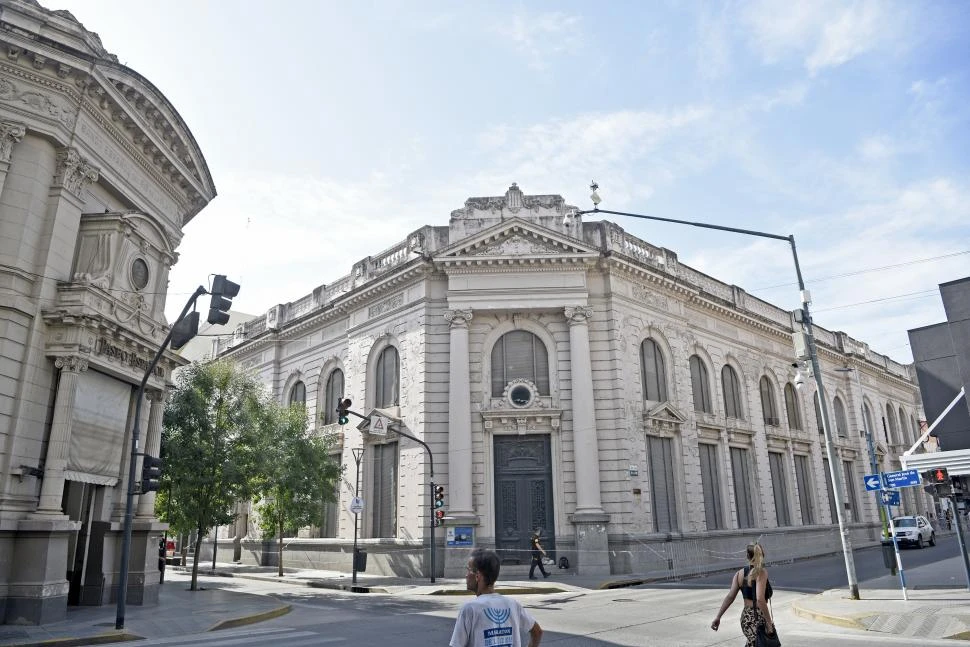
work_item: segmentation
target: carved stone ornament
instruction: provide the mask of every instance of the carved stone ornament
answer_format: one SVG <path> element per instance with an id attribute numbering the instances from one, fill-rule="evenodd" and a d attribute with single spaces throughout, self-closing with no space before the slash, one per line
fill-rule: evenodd
<path id="1" fill-rule="evenodd" d="M 64 356 L 56 358 L 55 363 L 55 367 L 62 370 L 66 370 L 70 372 L 78 373 L 86 371 L 88 367 L 88 360 L 77 356 Z"/>
<path id="2" fill-rule="evenodd" d="M 593 312 L 592 307 L 586 306 L 567 306 L 564 310 L 565 316 L 571 325 L 576 325 L 580 324 L 585 325 L 592 316 Z"/>
<path id="3" fill-rule="evenodd" d="M 26 133 L 26 129 L 25 125 L 13 122 L 0 122 L 0 163 L 6 163 L 10 161 L 14 145 L 22 140 Z"/>
<path id="4" fill-rule="evenodd" d="M 55 175 L 55 184 L 62 186 L 76 196 L 80 197 L 83 190 L 88 183 L 97 180 L 99 176 L 99 170 L 91 165 L 72 148 L 62 148 L 57 151 L 57 169 Z"/>
<path id="5" fill-rule="evenodd" d="M 452 327 L 467 327 L 473 316 L 472 310 L 468 309 L 456 309 L 447 311 L 443 315 L 446 320 L 450 323 Z"/>

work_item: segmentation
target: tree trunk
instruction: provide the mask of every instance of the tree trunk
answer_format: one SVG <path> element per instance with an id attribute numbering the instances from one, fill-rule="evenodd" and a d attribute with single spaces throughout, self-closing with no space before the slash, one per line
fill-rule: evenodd
<path id="1" fill-rule="evenodd" d="M 192 575 L 190 589 L 192 591 L 197 591 L 198 589 L 197 583 L 198 571 L 200 560 L 200 550 L 203 536 L 201 526 L 199 526 L 197 530 L 197 535 L 195 544 Z"/>
<path id="2" fill-rule="evenodd" d="M 282 578 L 284 573 L 283 572 L 283 520 L 280 516 L 278 527 L 279 525 L 278 556 L 278 576 Z"/>

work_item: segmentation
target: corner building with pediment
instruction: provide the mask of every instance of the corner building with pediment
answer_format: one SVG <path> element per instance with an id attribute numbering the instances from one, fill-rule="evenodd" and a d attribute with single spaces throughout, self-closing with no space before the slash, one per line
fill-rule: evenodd
<path id="1" fill-rule="evenodd" d="M 133 420 L 138 386 L 168 331 L 164 310 L 169 275 L 185 225 L 216 195 L 202 152 L 175 108 L 147 79 L 125 66 L 67 11 L 48 11 L 33 0 L 0 0 L 0 197 L 0 623 L 41 624 L 64 619 L 69 605 L 106 605 L 116 601 Z M 154 492 L 135 497 L 127 604 L 153 603 L 159 594 L 158 539 L 166 528 L 154 518 Z M 173 369 L 185 361 L 166 353 L 148 380 L 140 415 L 139 451 L 158 456 L 165 394 Z"/>
<path id="2" fill-rule="evenodd" d="M 773 560 L 840 551 L 824 445 L 810 383 L 799 391 L 793 384 L 792 314 L 680 263 L 675 253 L 638 239 L 611 221 L 582 221 L 559 195 L 525 195 L 514 183 L 503 196 L 468 199 L 445 226 L 423 226 L 398 245 L 353 264 L 348 274 L 237 328 L 232 338 L 220 341 L 220 354 L 259 374 L 282 402 L 305 403 L 321 433 L 335 433 L 345 476 L 322 524 L 288 541 L 284 564 L 350 569 L 349 540 L 354 536 L 354 516 L 346 510 L 359 476 L 351 449 L 364 447 L 359 473 L 361 547 L 368 552 L 367 571 L 427 576 L 431 514 L 431 462 L 422 446 L 392 431 L 396 427 L 428 444 L 434 459 L 434 481 L 446 485 L 444 526 L 436 529 L 437 575 L 461 576 L 470 544 L 496 548 L 510 578 L 526 573 L 530 533 L 539 528 L 546 551 L 583 573 L 646 573 L 660 576 L 701 572 L 737 563 L 746 543 L 760 536 Z M 815 327 L 817 337 L 852 536 L 858 546 L 878 542 L 880 529 L 874 498 L 865 494 L 861 477 L 870 471 L 862 418 L 874 432 L 877 459 L 885 468 L 916 439 L 919 395 L 912 370 L 844 334 Z M 343 394 L 370 420 L 337 426 L 335 406 Z M 242 542 L 240 559 L 259 559 L 257 542 Z M 922 494 L 904 496 L 904 510 L 923 510 Z M 385 434 L 372 429 L 377 415 L 393 429 Z M 246 534 L 245 522 L 225 536 Z"/>

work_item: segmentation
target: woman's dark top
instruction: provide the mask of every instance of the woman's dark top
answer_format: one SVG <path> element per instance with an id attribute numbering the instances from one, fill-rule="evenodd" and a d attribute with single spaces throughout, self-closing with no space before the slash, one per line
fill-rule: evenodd
<path id="1" fill-rule="evenodd" d="M 534 558 L 542 555 L 539 548 L 539 541 L 540 541 L 538 537 L 533 537 L 531 540 L 531 545 Z"/>
<path id="2" fill-rule="evenodd" d="M 740 589 L 743 599 L 754 602 L 756 593 L 756 580 L 754 584 L 748 584 L 748 577 L 751 566 L 745 566 L 743 570 L 742 582 Z M 765 592 L 766 600 L 770 599 L 773 593 L 770 580 L 766 582 Z"/>

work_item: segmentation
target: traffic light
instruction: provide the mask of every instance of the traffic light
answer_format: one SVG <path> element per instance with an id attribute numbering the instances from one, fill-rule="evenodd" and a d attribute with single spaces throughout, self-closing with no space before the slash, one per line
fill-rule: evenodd
<path id="1" fill-rule="evenodd" d="M 172 328 L 171 347 L 174 351 L 180 349 L 198 333 L 199 315 L 198 311 L 194 311 L 175 323 Z"/>
<path id="2" fill-rule="evenodd" d="M 338 416 L 338 425 L 347 425 L 349 421 L 348 411 L 353 402 L 348 398 L 338 400 L 337 408 L 336 409 Z"/>
<path id="3" fill-rule="evenodd" d="M 949 483 L 948 473 L 946 468 L 936 468 L 928 472 L 930 482 L 938 485 L 947 484 Z"/>
<path id="4" fill-rule="evenodd" d="M 232 305 L 231 299 L 239 294 L 240 286 L 237 284 L 228 280 L 225 275 L 216 275 L 213 280 L 211 291 L 210 307 L 207 319 L 208 323 L 221 325 L 226 324 L 229 320 L 229 316 L 228 312 Z"/>
<path id="5" fill-rule="evenodd" d="M 434 517 L 434 526 L 441 526 L 444 522 L 445 511 L 444 510 L 444 485 L 434 485 L 433 490 L 433 497 L 432 506 Z"/>
<path id="6" fill-rule="evenodd" d="M 946 497 L 952 495 L 952 490 L 949 476 L 946 468 L 935 468 L 932 470 L 921 473 L 921 477 L 924 483 L 924 491 L 933 496 Z"/>
<path id="7" fill-rule="evenodd" d="M 145 493 L 159 490 L 160 484 L 162 461 L 160 458 L 151 456 L 146 454 L 143 458 L 142 472 L 141 493 Z"/>

